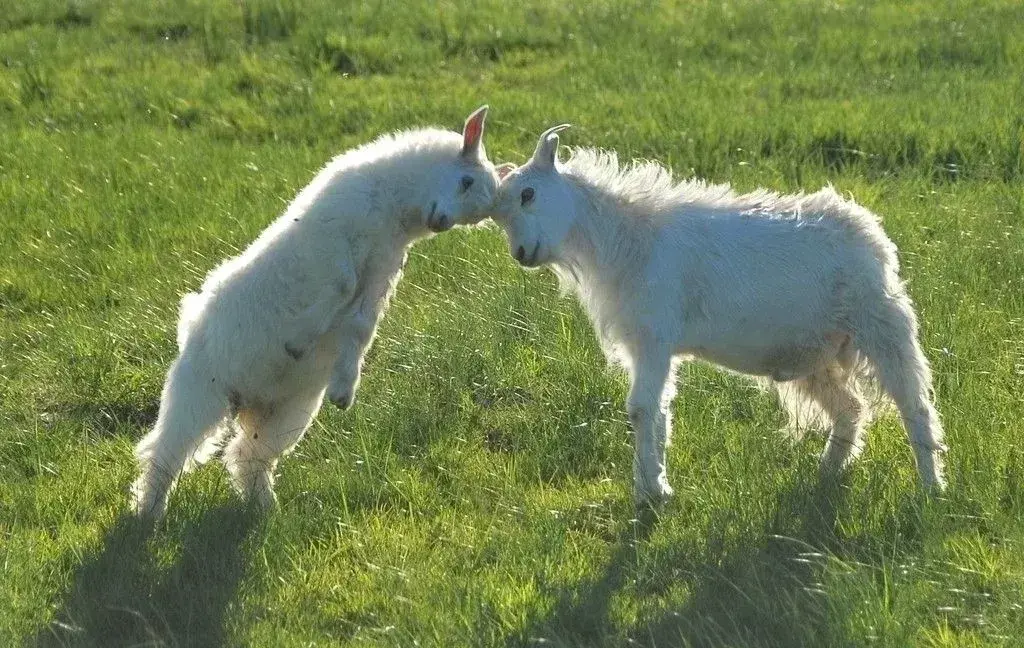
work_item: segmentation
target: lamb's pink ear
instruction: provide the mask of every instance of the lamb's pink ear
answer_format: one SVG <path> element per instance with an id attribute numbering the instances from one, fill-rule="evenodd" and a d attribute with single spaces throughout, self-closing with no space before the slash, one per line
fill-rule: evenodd
<path id="1" fill-rule="evenodd" d="M 559 141 L 557 133 L 570 127 L 567 123 L 550 128 L 541 134 L 535 151 L 533 156 L 534 164 L 537 168 L 548 169 L 554 168 L 557 158 L 557 152 Z"/>
<path id="2" fill-rule="evenodd" d="M 518 168 L 514 163 L 508 162 L 500 164 L 496 167 L 496 171 L 498 175 L 500 180 L 503 180 L 507 176 Z"/>
<path id="3" fill-rule="evenodd" d="M 472 156 L 475 157 L 480 149 L 484 130 L 485 121 L 488 109 L 488 105 L 483 105 L 471 114 L 466 120 L 463 131 L 463 142 L 462 155 L 468 157 Z"/>

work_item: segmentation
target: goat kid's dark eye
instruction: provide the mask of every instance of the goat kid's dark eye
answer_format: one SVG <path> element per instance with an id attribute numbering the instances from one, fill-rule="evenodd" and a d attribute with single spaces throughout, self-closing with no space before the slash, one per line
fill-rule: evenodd
<path id="1" fill-rule="evenodd" d="M 463 191 L 468 191 L 474 182 L 474 178 L 467 176 L 463 176 L 461 180 L 461 186 Z"/>
<path id="2" fill-rule="evenodd" d="M 521 199 L 522 205 L 525 205 L 533 200 L 534 196 L 534 188 L 528 187 L 522 190 Z"/>

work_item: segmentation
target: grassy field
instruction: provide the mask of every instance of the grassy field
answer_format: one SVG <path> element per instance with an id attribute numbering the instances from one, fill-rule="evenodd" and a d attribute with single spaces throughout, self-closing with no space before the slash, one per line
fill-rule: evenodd
<path id="1" fill-rule="evenodd" d="M 0 0 L 0 646 L 240 645 L 523 646 L 1024 646 L 1024 29 L 1024 7 L 1018 1 L 654 2 L 391 2 L 131 0 Z M 783 418 L 773 401 L 740 379 L 697 364 L 683 368 L 668 472 L 678 495 L 655 520 L 633 521 L 630 436 L 624 414 L 625 379 L 606 367 L 586 319 L 573 301 L 560 297 L 551 274 L 520 272 L 496 229 L 451 232 L 416 247 L 368 363 L 357 405 L 346 414 L 327 406 L 302 444 L 280 467 L 278 511 L 259 517 L 236 500 L 216 462 L 187 477 L 173 495 L 168 518 L 149 534 L 126 517 L 133 444 L 154 420 L 164 373 L 173 356 L 177 300 L 220 260 L 244 247 L 333 154 L 389 130 L 427 124 L 457 128 L 468 111 L 485 102 L 492 106 L 486 145 L 492 159 L 523 161 L 543 127 L 571 120 L 564 143 L 600 145 L 739 187 L 815 190 L 828 180 L 883 216 L 918 308 L 948 436 L 951 488 L 940 500 L 922 497 L 899 422 L 891 415 L 873 425 L 865 454 L 844 483 L 830 490 L 816 482 L 820 436 L 792 445 L 775 433 Z"/>

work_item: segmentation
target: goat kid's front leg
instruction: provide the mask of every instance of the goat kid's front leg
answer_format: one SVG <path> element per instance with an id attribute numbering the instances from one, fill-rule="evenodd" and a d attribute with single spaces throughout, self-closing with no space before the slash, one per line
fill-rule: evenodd
<path id="1" fill-rule="evenodd" d="M 374 322 L 363 314 L 359 315 L 345 325 L 339 345 L 339 355 L 334 365 L 327 391 L 327 398 L 341 409 L 346 410 L 353 404 L 360 379 L 363 358 L 372 341 L 375 328 Z"/>
<path id="2" fill-rule="evenodd" d="M 668 482 L 666 464 L 666 449 L 670 416 L 665 394 L 671 393 L 671 354 L 666 350 L 648 348 L 641 354 L 633 358 L 632 382 L 627 403 L 628 414 L 635 436 L 634 479 L 634 493 L 637 504 L 647 506 L 660 504 L 672 496 L 673 490 Z"/>
<path id="3" fill-rule="evenodd" d="M 357 282 L 357 277 L 348 256 L 344 254 L 337 267 L 338 275 L 335 280 L 323 286 L 319 297 L 306 309 L 294 318 L 284 345 L 285 351 L 295 360 L 300 360 L 330 329 L 342 312 L 347 308 L 355 293 Z"/>

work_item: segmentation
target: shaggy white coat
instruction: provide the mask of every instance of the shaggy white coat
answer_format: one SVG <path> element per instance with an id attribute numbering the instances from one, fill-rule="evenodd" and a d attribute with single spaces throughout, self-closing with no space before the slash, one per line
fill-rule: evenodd
<path id="1" fill-rule="evenodd" d="M 925 486 L 943 488 L 942 428 L 931 399 L 931 373 L 918 341 L 918 322 L 898 271 L 896 249 L 873 214 L 827 187 L 811 195 L 782 195 L 764 190 L 738 196 L 730 187 L 694 180 L 676 183 L 667 169 L 649 161 L 621 167 L 615 153 L 579 148 L 563 166 L 557 158 L 558 126 L 543 134 L 532 159 L 520 168 L 504 164 L 493 216 L 507 234 L 511 254 L 525 267 L 551 266 L 565 286 L 575 291 L 591 318 L 609 357 L 622 363 L 631 377 L 627 408 L 636 438 L 635 488 L 638 501 L 656 501 L 672 494 L 666 473 L 665 449 L 671 426 L 669 404 L 675 393 L 675 361 L 696 358 L 774 383 L 792 416 L 803 415 L 832 426 L 822 460 L 823 470 L 845 468 L 862 447 L 861 434 L 871 415 L 864 378 L 872 375 L 901 411 Z"/>
<path id="2" fill-rule="evenodd" d="M 132 488 L 137 514 L 158 517 L 165 511 L 168 492 L 182 472 L 208 459 L 231 434 L 222 457 L 237 490 L 265 505 L 274 503 L 273 474 L 279 458 L 297 444 L 320 407 L 325 393 L 343 409 L 351 405 L 358 385 L 362 360 L 401 273 L 409 246 L 419 239 L 470 218 L 491 203 L 499 178 L 481 146 L 486 105 L 469 117 L 462 134 L 429 128 L 385 136 L 333 159 L 270 226 L 243 253 L 210 272 L 199 292 L 184 296 L 178 328 L 179 355 L 168 371 L 156 424 L 135 449 L 142 472 Z"/>

